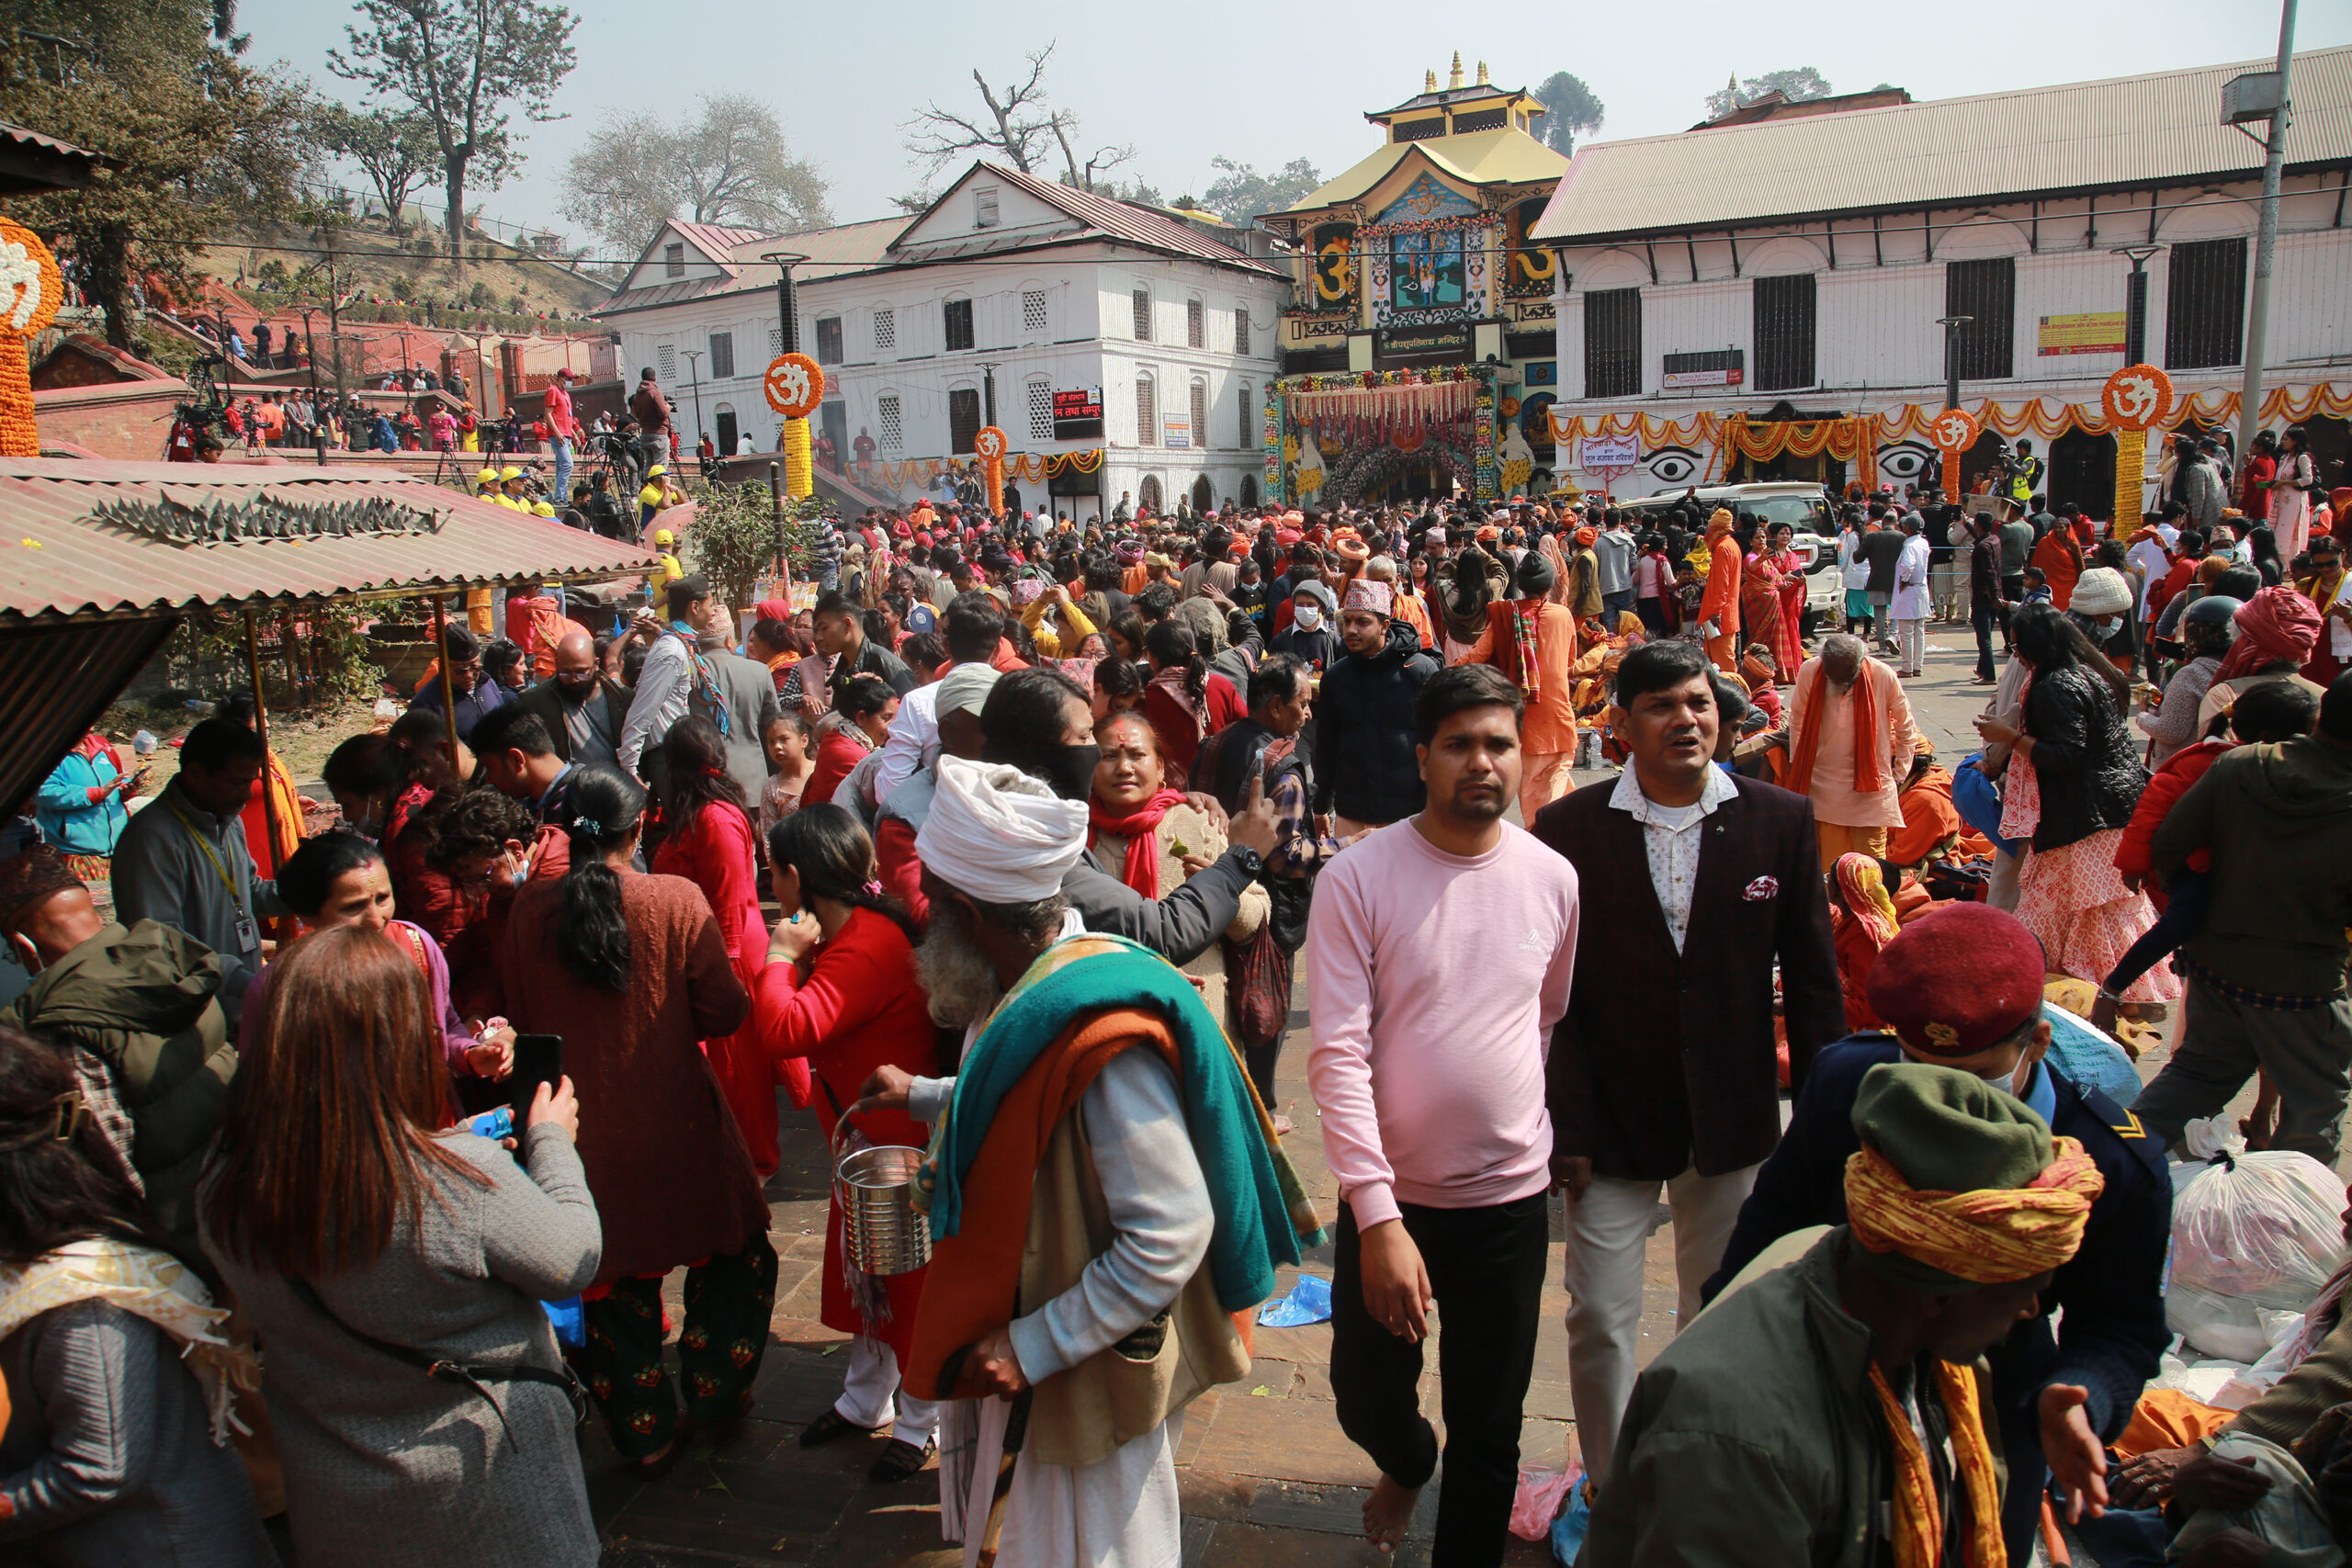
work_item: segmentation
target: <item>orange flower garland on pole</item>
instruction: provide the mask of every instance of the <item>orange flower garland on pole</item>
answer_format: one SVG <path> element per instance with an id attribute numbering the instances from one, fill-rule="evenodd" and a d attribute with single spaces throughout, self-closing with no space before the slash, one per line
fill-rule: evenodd
<path id="1" fill-rule="evenodd" d="M 36 235 L 11 220 L 0 220 L 0 455 L 36 458 L 40 452 L 28 371 L 28 341 L 50 323 L 62 300 L 62 275 L 51 252 Z"/>
<path id="2" fill-rule="evenodd" d="M 982 427 L 974 436 L 974 452 L 981 458 L 988 510 L 992 516 L 1003 512 L 1002 496 L 1004 478 L 1004 463 L 1008 444 L 1006 434 L 1001 428 L 992 425 Z"/>
<path id="3" fill-rule="evenodd" d="M 1941 453 L 1945 492 L 1956 500 L 1963 492 L 1964 478 L 1962 472 L 1962 460 L 1982 433 L 1976 419 L 1960 409 L 1946 409 L 1928 422 L 1928 431 Z"/>
<path id="4" fill-rule="evenodd" d="M 806 416 L 819 405 L 826 387 L 825 373 L 815 360 L 803 354 L 790 352 L 773 360 L 763 375 L 763 394 L 772 408 L 786 418 L 782 439 L 786 492 L 797 502 L 813 493 L 812 442 Z"/>
<path id="5" fill-rule="evenodd" d="M 2101 389 L 2100 407 L 2115 434 L 2117 446 L 2111 536 L 2122 539 L 2140 525 L 2148 429 L 2162 422 L 2173 406 L 2173 388 L 2165 371 L 2150 364 L 2125 367 L 2109 376 Z"/>

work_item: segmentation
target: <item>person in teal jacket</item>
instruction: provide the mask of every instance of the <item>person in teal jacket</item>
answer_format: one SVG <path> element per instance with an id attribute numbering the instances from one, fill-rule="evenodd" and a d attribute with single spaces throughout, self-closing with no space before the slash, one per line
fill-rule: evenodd
<path id="1" fill-rule="evenodd" d="M 57 765 L 37 793 L 36 815 L 42 839 L 71 855 L 109 857 L 113 852 L 129 815 L 123 801 L 136 793 L 146 769 L 127 775 L 112 745 L 100 734 L 92 730 Z"/>

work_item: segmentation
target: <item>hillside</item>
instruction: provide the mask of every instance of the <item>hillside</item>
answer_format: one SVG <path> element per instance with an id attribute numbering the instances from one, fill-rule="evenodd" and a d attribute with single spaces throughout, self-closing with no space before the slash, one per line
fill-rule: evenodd
<path id="1" fill-rule="evenodd" d="M 548 314 L 575 321 L 609 296 L 611 285 L 578 275 L 558 260 L 536 256 L 479 237 L 469 242 L 469 258 L 461 279 L 446 258 L 434 254 L 441 240 L 438 231 L 413 231 L 406 237 L 393 236 L 379 220 L 345 227 L 336 236 L 338 279 L 345 288 L 389 302 L 408 299 L 527 315 Z M 303 294 L 318 299 L 325 290 L 324 277 L 300 276 L 320 262 L 313 231 L 297 225 L 261 224 L 220 237 L 196 260 L 200 270 L 252 298 L 283 304 Z"/>

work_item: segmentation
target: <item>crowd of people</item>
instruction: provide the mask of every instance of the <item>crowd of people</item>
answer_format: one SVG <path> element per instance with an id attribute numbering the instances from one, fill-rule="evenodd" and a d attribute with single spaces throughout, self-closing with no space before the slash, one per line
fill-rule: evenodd
<path id="1" fill-rule="evenodd" d="M 1554 1222 L 1565 1193 L 1568 1369 L 1583 1473 L 1562 1518 L 1586 1563 L 2025 1562 L 2048 1500 L 2084 1528 L 2134 1510 L 2199 1564 L 2291 1545 L 2293 1503 L 2331 1490 L 2352 1353 L 2323 1304 L 2303 1368 L 2195 1454 L 2143 1461 L 2125 1435 L 2165 1345 L 2166 1145 L 2261 1075 L 2277 1146 L 2335 1161 L 2352 1076 L 2352 613 L 2341 561 L 2352 491 L 2312 506 L 2297 549 L 2249 516 L 2152 512 L 2128 538 L 2033 502 L 2016 526 L 1890 491 L 1840 509 L 1843 615 L 1816 625 L 1790 535 L 1733 507 L 1457 502 L 1058 525 L 926 501 L 825 526 L 791 597 L 736 607 L 672 552 L 634 614 L 532 583 L 469 604 L 400 718 L 336 747 L 323 771 L 340 821 L 259 865 L 244 816 L 271 759 L 233 716 L 197 724 L 153 801 L 96 737 L 58 764 L 33 840 L 0 864 L 0 929 L 33 980 L 0 1036 L 0 1359 L 9 1381 L 0 1537 L 40 1537 L 74 1560 L 271 1562 L 262 1520 L 284 1511 L 300 1560 L 588 1563 L 599 1551 L 572 1427 L 593 1418 L 642 1478 L 752 1409 L 779 1271 L 762 1190 L 804 1111 L 833 1153 L 919 1148 L 927 1264 L 864 1273 L 837 1204 L 826 1231 L 821 1321 L 851 1337 L 840 1396 L 800 1444 L 875 1438 L 872 1480 L 899 1485 L 936 1466 L 943 1528 L 968 1564 L 1171 1563 L 1180 1547 L 1175 1459 L 1193 1398 L 1248 1371 L 1250 1314 L 1329 1229 L 1335 1417 L 1377 1468 L 1364 1533 L 1393 1551 L 1435 1483 L 1435 1562 L 1498 1563 L 1511 1516 Z M 1979 753 L 1940 766 L 1905 695 L 1938 597 L 1929 526 L 1962 547 L 1988 700 Z M 2072 980 L 2107 1029 L 2185 1009 L 2170 1061 L 2128 1111 L 2052 1056 L 2047 987 Z M 1661 1197 L 1671 1214 L 1679 1334 L 1638 1371 L 1646 1245 Z M 1283 1149 L 1302 1093 L 1317 1111 L 1337 1205 L 1317 1211 Z M 552 511 L 513 465 L 479 474 L 494 502 Z M 1306 1063 L 1282 1061 L 1297 981 L 1307 993 Z M 1442 1439 L 1419 1394 L 1436 1323 Z"/>

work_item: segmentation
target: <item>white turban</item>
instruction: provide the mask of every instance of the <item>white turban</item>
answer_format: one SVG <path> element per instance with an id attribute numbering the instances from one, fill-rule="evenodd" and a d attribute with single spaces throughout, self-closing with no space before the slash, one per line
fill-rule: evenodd
<path id="1" fill-rule="evenodd" d="M 915 840 L 919 861 L 948 885 L 973 898 L 990 904 L 1026 904 L 1057 895 L 1063 877 L 1082 854 L 1091 815 L 1087 803 L 1061 800 L 1047 785 L 1015 768 L 943 755 L 937 764 L 935 794 L 927 817 Z"/>
<path id="2" fill-rule="evenodd" d="M 986 662 L 958 664 L 940 681 L 934 716 L 941 718 L 956 712 L 978 713 L 1000 676 L 1000 671 Z"/>

